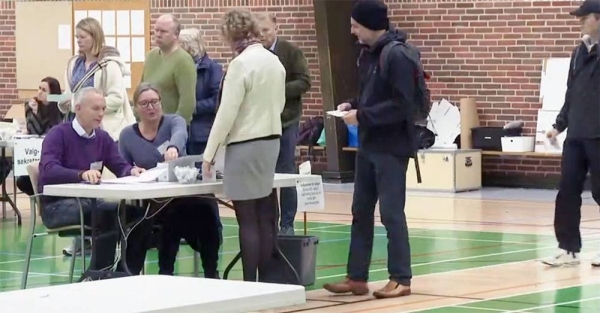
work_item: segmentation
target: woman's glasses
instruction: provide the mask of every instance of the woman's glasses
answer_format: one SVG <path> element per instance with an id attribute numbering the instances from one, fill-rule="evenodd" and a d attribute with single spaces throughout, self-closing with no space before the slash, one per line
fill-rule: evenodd
<path id="1" fill-rule="evenodd" d="M 145 102 L 139 102 L 138 105 L 143 108 L 146 109 L 150 108 L 151 105 L 153 107 L 151 108 L 156 108 L 162 105 L 160 99 L 156 99 L 154 100 L 153 100 Z"/>

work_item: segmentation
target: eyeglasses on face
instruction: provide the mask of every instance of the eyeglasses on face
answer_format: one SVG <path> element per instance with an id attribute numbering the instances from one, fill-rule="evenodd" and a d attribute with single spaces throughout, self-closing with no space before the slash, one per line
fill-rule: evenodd
<path id="1" fill-rule="evenodd" d="M 160 99 L 155 99 L 149 101 L 139 102 L 138 105 L 142 108 L 146 109 L 150 108 L 151 105 L 153 107 L 151 108 L 156 108 L 162 105 Z"/>

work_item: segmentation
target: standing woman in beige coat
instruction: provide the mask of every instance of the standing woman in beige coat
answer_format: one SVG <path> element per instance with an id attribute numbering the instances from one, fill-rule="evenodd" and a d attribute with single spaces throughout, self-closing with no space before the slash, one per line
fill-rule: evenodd
<path id="1" fill-rule="evenodd" d="M 101 25 L 97 20 L 88 17 L 80 21 L 76 26 L 76 35 L 79 52 L 68 61 L 66 72 L 66 94 L 75 94 L 77 90 L 86 87 L 96 87 L 104 92 L 106 103 L 106 109 L 102 124 L 102 128 L 109 133 L 114 140 L 118 140 L 121 130 L 135 122 L 133 111 L 129 103 L 124 77 L 130 74 L 120 57 L 117 48 L 105 46 L 105 38 Z M 59 108 L 63 114 L 71 113 L 75 110 L 71 100 L 60 104 Z"/>
<path id="2" fill-rule="evenodd" d="M 229 64 L 223 83 L 220 102 L 213 126 L 204 152 L 203 175 L 212 177 L 211 169 L 219 146 L 225 146 L 224 193 L 232 201 L 238 223 L 244 281 L 256 281 L 258 272 L 258 280 L 264 280 L 275 247 L 277 212 L 273 190 L 275 168 L 280 148 L 280 139 L 282 131 L 281 116 L 285 103 L 285 70 L 278 57 L 268 49 L 264 48 L 259 39 L 260 33 L 256 20 L 248 10 L 235 9 L 225 14 L 221 30 L 222 36 L 227 45 L 233 50 L 234 57 Z"/>

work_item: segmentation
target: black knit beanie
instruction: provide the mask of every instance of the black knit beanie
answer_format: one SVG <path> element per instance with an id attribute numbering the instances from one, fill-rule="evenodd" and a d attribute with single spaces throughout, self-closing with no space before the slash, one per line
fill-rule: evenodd
<path id="1" fill-rule="evenodd" d="M 387 30 L 389 26 L 389 20 L 387 14 L 387 6 L 380 0 L 359 0 L 355 5 L 351 16 L 355 21 L 366 28 L 374 31 L 383 30 Z"/>

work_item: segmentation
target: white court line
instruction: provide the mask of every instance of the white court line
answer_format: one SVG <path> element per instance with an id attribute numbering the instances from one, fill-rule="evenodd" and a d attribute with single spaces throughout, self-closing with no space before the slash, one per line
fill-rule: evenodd
<path id="1" fill-rule="evenodd" d="M 58 274 L 50 273 L 43 273 L 33 272 L 29 272 L 29 274 L 37 275 L 42 276 L 50 276 L 65 277 L 69 277 L 69 275 Z M 4 270 L 0 270 L 1 273 L 5 273 L 16 274 L 22 275 L 24 273 L 21 271 L 14 271 Z"/>
<path id="2" fill-rule="evenodd" d="M 538 245 L 543 244 L 538 242 L 525 242 L 513 241 L 495 240 L 477 239 L 467 238 L 445 237 L 429 236 L 409 235 L 410 238 L 434 239 L 445 240 L 468 241 L 499 243 L 515 244 L 532 245 Z M 349 234 L 351 232 L 319 230 L 318 232 L 328 233 Z M 386 237 L 388 234 L 375 234 L 375 236 L 380 237 Z"/>
<path id="3" fill-rule="evenodd" d="M 64 255 L 59 255 L 55 256 L 51 256 L 36 258 L 31 258 L 30 261 L 34 261 L 45 260 L 54 259 L 64 257 Z M 0 265 L 7 264 L 18 263 L 27 261 L 24 259 L 20 260 L 16 260 L 6 261 L 0 262 Z"/>
<path id="4" fill-rule="evenodd" d="M 517 250 L 488 254 L 466 257 L 451 259 L 442 260 L 430 262 L 422 263 L 411 265 L 411 269 L 412 268 L 430 265 L 437 264 L 475 259 L 494 256 L 514 254 L 514 253 L 518 253 L 534 251 L 550 249 L 557 249 L 556 243 L 555 245 L 549 246 Z M 323 279 L 339 277 L 344 277 L 348 275 L 345 273 L 343 274 L 330 275 L 323 277 L 319 277 L 319 279 Z M 370 269 L 369 273 L 384 271 L 387 271 L 387 267 L 379 269 L 371 270 Z M 591 240 L 587 243 L 600 242 L 600 240 Z"/>
<path id="5" fill-rule="evenodd" d="M 500 312 L 505 312 L 505 310 L 496 309 L 488 308 L 473 307 L 461 305 L 456 305 L 458 306 L 452 306 L 455 308 L 463 308 L 471 310 L 483 311 Z"/>
<path id="6" fill-rule="evenodd" d="M 529 310 L 534 310 L 547 308 L 556 307 L 563 305 L 586 302 L 588 301 L 599 300 L 600 298 L 600 297 L 594 297 L 592 298 L 588 298 L 570 301 L 545 305 L 533 307 L 528 308 L 519 310 L 507 311 L 508 312 L 515 312 L 513 313 L 520 312 L 526 312 Z"/>
<path id="7" fill-rule="evenodd" d="M 561 288 L 551 287 L 534 291 L 530 291 L 508 295 L 502 295 L 494 297 L 484 299 L 480 300 L 472 300 L 459 304 L 462 306 L 475 303 L 480 303 L 484 302 L 517 297 L 528 295 L 537 294 L 548 292 L 561 290 L 576 287 L 584 287 L 588 286 L 599 285 L 598 282 L 584 284 L 574 283 L 560 287 Z M 406 312 L 404 313 L 412 313 L 437 309 L 442 308 L 454 307 L 459 305 L 441 305 L 439 306 L 423 309 L 419 309 Z M 549 281 L 547 282 L 541 282 L 537 284 L 549 284 L 554 282 Z M 517 263 L 528 262 L 532 260 L 523 261 L 515 262 L 512 264 Z M 507 265 L 506 264 L 499 264 L 501 265 Z M 498 266 L 497 264 L 493 266 Z M 486 292 L 485 290 L 481 292 Z"/>

